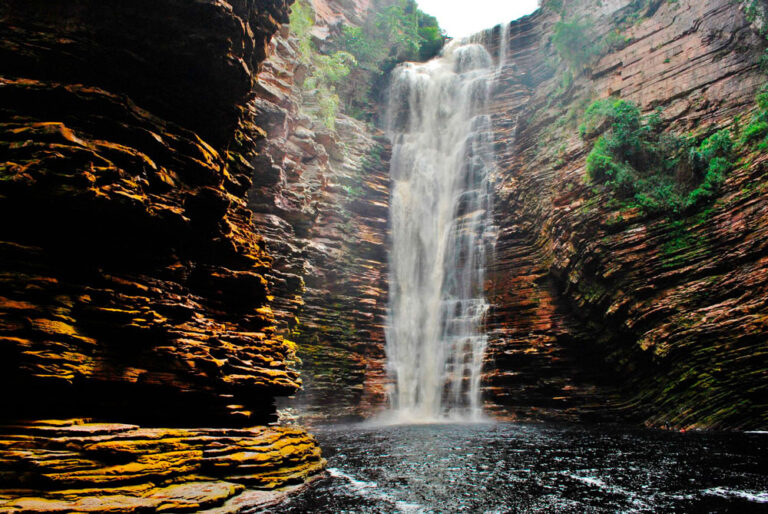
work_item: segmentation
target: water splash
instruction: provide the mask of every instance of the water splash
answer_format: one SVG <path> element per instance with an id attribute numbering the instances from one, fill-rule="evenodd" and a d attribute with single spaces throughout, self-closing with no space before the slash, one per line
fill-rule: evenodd
<path id="1" fill-rule="evenodd" d="M 481 44 L 451 41 L 440 57 L 424 64 L 404 63 L 394 73 L 388 109 L 388 131 L 393 143 L 391 167 L 392 188 L 392 248 L 390 260 L 390 302 L 387 329 L 387 350 L 389 371 L 395 384 L 391 399 L 394 417 L 403 422 L 478 419 L 482 417 L 480 382 L 487 337 L 482 330 L 488 307 L 484 294 L 486 258 L 495 238 L 490 217 L 492 200 L 491 175 L 494 168 L 493 138 L 491 122 L 487 107 L 493 72 L 492 58 Z"/>

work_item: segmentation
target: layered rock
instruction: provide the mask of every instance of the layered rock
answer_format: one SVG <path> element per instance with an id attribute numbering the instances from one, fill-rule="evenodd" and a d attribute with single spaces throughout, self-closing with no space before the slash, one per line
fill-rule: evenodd
<path id="1" fill-rule="evenodd" d="M 717 223 L 696 217 L 683 221 L 612 210 L 608 194 L 585 186 L 585 158 L 590 146 L 577 135 L 577 124 L 587 105 L 595 98 L 614 96 L 637 102 L 646 112 L 662 106 L 669 130 L 703 135 L 730 124 L 736 115 L 747 116 L 763 78 L 756 65 L 764 44 L 737 2 L 568 2 L 566 18 L 585 16 L 593 19 L 592 38 L 611 43 L 586 71 L 567 81 L 567 63 L 559 61 L 550 40 L 560 15 L 546 9 L 510 25 L 505 62 L 492 95 L 499 167 L 495 210 L 500 233 L 487 291 L 494 307 L 487 324 L 491 336 L 485 385 L 489 411 L 522 419 L 634 419 L 656 424 L 721 427 L 763 426 L 761 327 L 737 322 L 742 334 L 729 328 L 741 308 L 749 320 L 761 319 L 759 211 L 733 224 L 760 189 L 743 184 L 760 179 L 760 159 L 732 174 L 718 201 L 701 212 L 723 214 Z M 263 143 L 272 171 L 256 179 L 249 203 L 270 249 L 279 256 L 268 279 L 275 294 L 275 309 L 281 333 L 301 342 L 306 380 L 301 404 L 311 414 L 327 418 L 370 416 L 385 400 L 384 350 L 386 205 L 386 150 L 369 160 L 373 131 L 342 116 L 334 132 L 306 114 L 314 99 L 300 88 L 309 70 L 296 62 L 296 42 L 284 30 L 261 77 L 255 113 L 272 135 Z M 318 5 L 317 41 L 330 36 L 338 23 L 355 23 L 350 6 Z M 713 280 L 734 263 L 734 251 L 744 262 L 720 288 Z M 694 317 L 722 309 L 725 315 L 719 323 L 693 323 Z M 500 32 L 497 28 L 485 41 L 493 55 L 499 55 Z M 698 245 L 696 234 L 705 234 L 711 246 Z M 758 292 L 738 298 L 753 283 Z M 748 374 L 737 371 L 746 362 Z"/>
<path id="2" fill-rule="evenodd" d="M 10 490 L 0 490 L 0 512 L 256 512 L 273 505 L 279 497 L 273 490 L 293 484 L 301 484 L 310 476 L 322 470 L 324 463 L 315 440 L 302 430 L 266 427 L 243 429 L 146 429 L 131 425 L 92 423 L 85 420 L 68 420 L 55 423 L 47 421 L 20 426 L 6 427 L 0 435 L 0 472 Z M 44 490 L 45 494 L 35 493 L 35 489 Z"/>
<path id="3" fill-rule="evenodd" d="M 175 483 L 224 479 L 255 487 L 280 485 L 296 466 L 306 476 L 323 466 L 314 441 L 302 432 L 267 429 L 159 432 L 129 427 L 102 429 L 100 425 L 50 429 L 18 420 L 81 417 L 147 426 L 251 426 L 275 420 L 274 397 L 294 393 L 301 384 L 295 365 L 296 345 L 279 334 L 268 281 L 273 259 L 255 229 L 245 199 L 253 178 L 270 173 L 256 146 L 265 133 L 253 119 L 255 75 L 267 53 L 270 37 L 288 17 L 285 0 L 123 2 L 82 0 L 61 4 L 44 0 L 8 1 L 0 5 L 0 147 L 0 211 L 5 221 L 0 228 L 0 367 L 3 386 L 1 422 L 15 426 L 3 428 L 2 468 L 2 499 L 40 496 L 29 490 L 41 487 L 81 489 L 45 497 L 78 511 L 95 503 L 77 501 L 100 487 L 102 473 L 115 483 L 146 484 L 136 495 L 155 498 L 141 508 L 165 509 L 163 486 Z M 132 441 L 152 454 L 180 448 L 179 461 L 137 457 L 139 450 L 96 451 L 82 433 Z M 262 468 L 245 463 L 239 471 L 232 460 L 220 469 L 206 455 L 248 452 L 268 452 L 252 459 L 270 463 Z M 216 485 L 205 505 L 219 505 L 242 490 L 241 485 Z M 278 459 L 266 450 L 281 437 L 294 438 Z M 13 500 L 2 508 L 25 509 L 38 500 Z M 175 463 L 181 466 L 171 474 L 159 472 Z"/>
<path id="4" fill-rule="evenodd" d="M 726 239 L 703 252 L 698 244 L 686 255 L 683 246 L 671 243 L 684 230 L 686 242 L 696 241 L 695 231 L 710 234 L 715 229 L 694 219 L 683 222 L 614 211 L 607 207 L 608 195 L 584 186 L 584 160 L 590 147 L 577 136 L 577 122 L 592 99 L 613 95 L 635 101 L 648 111 L 661 106 L 669 129 L 704 134 L 748 113 L 762 78 L 756 64 L 763 44 L 738 3 L 569 2 L 567 18 L 585 16 L 593 19 L 593 39 L 614 44 L 571 82 L 564 80 L 568 64 L 559 61 L 550 40 L 560 15 L 546 9 L 510 25 L 504 66 L 494 87 L 493 105 L 499 167 L 495 216 L 501 232 L 491 269 L 488 293 L 494 307 L 487 324 L 491 336 L 485 384 L 489 411 L 518 418 L 571 420 L 633 418 L 651 423 L 729 427 L 760 425 L 760 330 L 745 324 L 745 337 L 727 338 L 709 324 L 691 332 L 688 320 L 692 304 L 706 310 L 719 305 L 718 295 L 742 309 L 744 304 L 729 297 L 740 289 L 717 293 L 690 270 L 723 258 L 734 239 Z M 281 333 L 302 343 L 306 383 L 300 404 L 312 415 L 327 418 L 370 416 L 385 401 L 384 344 L 387 179 L 386 148 L 370 159 L 373 131 L 341 115 L 335 132 L 306 114 L 315 101 L 300 86 L 310 70 L 297 62 L 297 45 L 286 29 L 277 40 L 260 82 L 255 112 L 271 135 L 263 144 L 272 172 L 257 178 L 249 200 L 260 228 L 278 258 L 268 278 L 275 295 L 275 309 Z M 319 44 L 342 24 L 357 23 L 352 14 L 364 5 L 330 3 L 315 7 L 318 17 L 315 38 Z M 735 172 L 720 201 L 707 211 L 739 212 L 739 207 L 728 204 L 728 188 L 741 187 Z M 739 378 L 734 359 L 746 358 L 756 373 Z M 499 55 L 499 29 L 484 38 L 492 54 Z M 760 223 L 741 223 L 750 242 Z M 746 394 L 732 408 L 730 391 L 741 388 Z M 762 247 L 753 243 L 743 258 L 756 259 Z M 749 314 L 758 316 L 762 309 L 757 292 Z M 665 248 L 677 255 L 672 261 L 655 257 Z M 759 285 L 759 270 L 740 275 Z M 707 378 L 713 368 L 723 373 L 723 380 Z M 722 349 L 721 340 L 737 350 Z M 714 296 L 702 299 L 704 289 Z"/>
<path id="5" fill-rule="evenodd" d="M 269 134 L 263 145 L 263 153 L 270 158 L 272 173 L 255 179 L 249 202 L 261 234 L 265 234 L 267 246 L 276 257 L 270 276 L 275 297 L 275 310 L 281 332 L 298 343 L 304 387 L 298 398 L 285 405 L 300 408 L 305 417 L 319 419 L 362 418 L 374 412 L 385 402 L 384 329 L 387 297 L 387 227 L 389 192 L 389 144 L 377 129 L 339 113 L 332 128 L 328 128 L 312 113 L 316 98 L 301 86 L 311 68 L 299 61 L 297 41 L 286 29 L 273 42 L 273 51 L 259 78 L 260 97 L 255 103 L 256 118 Z M 368 6 L 368 2 L 315 2 L 316 20 L 315 32 L 326 38 L 342 24 L 353 25 Z"/>
<path id="6" fill-rule="evenodd" d="M 618 211 L 609 201 L 610 193 L 585 185 L 585 158 L 591 147 L 579 137 L 576 126 L 590 100 L 611 95 L 636 102 L 647 112 L 661 106 L 668 130 L 704 135 L 732 124 L 737 114 L 747 120 L 758 88 L 766 81 L 757 64 L 765 44 L 744 15 L 742 4 L 727 1 L 701 2 L 682 0 L 675 2 L 601 2 L 599 8 L 588 2 L 569 3 L 568 8 L 594 17 L 594 37 L 602 41 L 612 32 L 621 36 L 616 49 L 605 52 L 592 67 L 569 84 L 564 78 L 566 64 L 551 65 L 556 54 L 549 41 L 559 15 L 546 9 L 512 24 L 503 82 L 494 94 L 500 169 L 495 214 L 501 230 L 488 293 L 495 307 L 489 322 L 492 337 L 486 382 L 488 398 L 522 417 L 582 418 L 586 414 L 609 411 L 657 425 L 744 428 L 766 427 L 766 312 L 765 168 L 763 155 L 745 155 L 726 181 L 718 200 L 687 217 L 646 216 L 638 211 Z"/>

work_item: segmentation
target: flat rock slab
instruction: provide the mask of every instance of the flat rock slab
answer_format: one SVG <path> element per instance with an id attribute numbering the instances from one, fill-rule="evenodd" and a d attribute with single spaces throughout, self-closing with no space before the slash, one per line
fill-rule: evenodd
<path id="1" fill-rule="evenodd" d="M 299 428 L 259 427 L 244 429 L 150 429 L 125 425 L 95 424 L 82 420 L 38 421 L 23 425 L 0 427 L 0 512 L 194 512 L 221 508 L 220 512 L 245 512 L 255 505 L 268 505 L 279 501 L 286 492 L 277 490 L 300 483 L 324 470 L 325 462 L 314 438 Z"/>

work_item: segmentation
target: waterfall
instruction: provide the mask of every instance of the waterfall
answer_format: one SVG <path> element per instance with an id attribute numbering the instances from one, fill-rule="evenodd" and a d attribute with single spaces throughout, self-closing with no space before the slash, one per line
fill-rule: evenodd
<path id="1" fill-rule="evenodd" d="M 509 44 L 509 39 L 508 39 L 510 27 L 510 23 L 504 23 L 500 25 L 498 63 L 497 67 L 500 73 L 501 72 L 506 63 L 507 56 Z"/>
<path id="2" fill-rule="evenodd" d="M 392 191 L 392 248 L 390 256 L 390 300 L 387 328 L 387 354 L 389 371 L 394 381 L 391 402 L 395 417 L 401 421 L 424 421 L 444 419 L 474 419 L 482 416 L 480 387 L 483 358 L 487 342 L 483 327 L 488 306 L 484 294 L 486 256 L 495 239 L 491 221 L 491 173 L 494 168 L 493 135 L 487 104 L 494 70 L 491 56 L 480 43 L 450 42 L 438 58 L 424 64 L 406 63 L 394 70 L 388 108 L 388 131 L 393 144 L 391 167 Z"/>

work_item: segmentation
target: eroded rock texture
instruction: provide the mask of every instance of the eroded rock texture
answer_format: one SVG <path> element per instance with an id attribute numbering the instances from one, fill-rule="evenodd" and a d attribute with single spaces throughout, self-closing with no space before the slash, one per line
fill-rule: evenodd
<path id="1" fill-rule="evenodd" d="M 590 38 L 611 42 L 585 72 L 577 70 L 573 81 L 564 80 L 568 64 L 558 61 L 551 39 L 559 15 L 546 9 L 509 26 L 509 47 L 493 99 L 499 169 L 495 210 L 500 232 L 487 290 L 494 307 L 487 323 L 491 336 L 485 384 L 489 411 L 522 419 L 634 419 L 658 425 L 725 427 L 764 427 L 765 358 L 761 268 L 762 257 L 760 204 L 761 159 L 752 155 L 749 165 L 733 172 L 719 200 L 688 220 L 678 220 L 617 211 L 608 207 L 609 196 L 586 186 L 584 166 L 589 147 L 578 135 L 577 126 L 586 106 L 594 99 L 611 95 L 638 102 L 646 112 L 662 106 L 669 130 L 703 135 L 731 124 L 737 114 L 746 120 L 763 77 L 756 64 L 764 44 L 744 15 L 742 3 L 723 2 L 568 1 L 566 19 L 583 15 L 594 20 Z M 270 134 L 263 147 L 273 168 L 254 183 L 249 202 L 272 253 L 279 256 L 268 278 L 275 293 L 275 309 L 281 333 L 300 342 L 306 385 L 299 402 L 314 418 L 370 417 L 385 401 L 384 343 L 387 179 L 387 149 L 375 150 L 374 131 L 340 116 L 336 134 L 305 113 L 314 100 L 300 86 L 310 69 L 296 62 L 296 42 L 284 30 L 262 74 L 254 112 Z M 318 22 L 312 34 L 320 47 L 343 24 L 358 24 L 366 3 L 315 2 Z M 491 54 L 498 55 L 499 29 L 485 36 Z"/>
<path id="2" fill-rule="evenodd" d="M 295 366 L 296 346 L 278 333 L 268 280 L 273 260 L 255 229 L 245 200 L 253 178 L 268 174 L 256 146 L 265 133 L 253 120 L 254 78 L 267 53 L 270 37 L 288 17 L 284 0 L 182 1 L 92 1 L 6 0 L 0 4 L 0 279 L 0 374 L 3 389 L 0 410 L 4 424 L 26 419 L 83 417 L 148 426 L 250 426 L 274 420 L 274 396 L 293 394 L 301 385 Z M 67 445 L 62 482 L 47 482 L 52 487 L 98 488 L 98 482 L 70 480 L 73 468 L 95 477 L 104 464 L 126 465 L 150 487 L 159 487 L 166 477 L 128 466 L 134 455 L 92 457 L 90 443 L 78 438 L 79 429 L 30 428 L 26 425 L 4 429 L 2 455 L 3 479 L 23 481 L 13 487 L 34 488 L 58 472 L 43 461 Z M 149 439 L 148 452 L 168 451 L 176 444 L 184 452 L 263 444 L 285 432 L 267 430 L 192 432 L 158 435 L 119 428 L 115 438 Z M 308 474 L 322 466 L 313 440 L 296 430 L 293 437 L 301 439 L 294 464 L 302 463 Z M 258 466 L 235 471 L 229 463 L 221 474 L 215 464 L 205 472 L 210 479 L 250 475 L 258 486 Z M 180 482 L 197 477 L 201 459 L 191 457 L 172 477 Z M 282 474 L 283 462 L 265 457 L 271 473 Z M 31 475 L 13 475 L 27 465 Z"/>
<path id="3" fill-rule="evenodd" d="M 577 122 L 591 99 L 612 95 L 636 102 L 647 112 L 661 106 L 669 130 L 704 135 L 733 124 L 736 115 L 748 120 L 756 92 L 766 79 L 757 64 L 765 44 L 747 20 L 739 2 L 681 0 L 677 2 L 575 2 L 568 7 L 594 17 L 594 36 L 604 40 L 613 31 L 622 37 L 588 70 L 569 84 L 563 78 L 565 67 L 548 65 L 555 54 L 549 39 L 559 15 L 545 10 L 511 25 L 508 64 L 495 94 L 495 117 L 500 165 L 496 212 L 501 231 L 488 293 L 495 307 L 489 323 L 492 334 L 486 383 L 489 399 L 522 417 L 582 418 L 588 414 L 612 412 L 657 425 L 745 428 L 768 427 L 767 265 L 765 156 L 747 154 L 728 178 L 718 200 L 681 220 L 610 208 L 609 194 L 585 185 L 585 158 L 590 149 L 578 135 Z"/>
<path id="4" fill-rule="evenodd" d="M 389 143 L 378 130 L 342 114 L 337 115 L 333 131 L 311 114 L 316 98 L 301 86 L 311 68 L 299 62 L 297 40 L 285 29 L 273 42 L 274 49 L 259 77 L 260 98 L 255 101 L 256 120 L 270 135 L 263 143 L 264 155 L 269 157 L 272 172 L 256 179 L 248 201 L 271 253 L 277 257 L 269 277 L 275 297 L 275 311 L 282 333 L 298 343 L 304 389 L 289 405 L 300 408 L 304 416 L 316 419 L 352 419 L 370 416 L 385 403 L 384 332 L 387 296 L 387 237 L 389 190 Z M 341 25 L 360 24 L 370 5 L 362 2 L 315 2 L 316 25 L 313 30 L 318 45 L 337 34 Z"/>
<path id="5" fill-rule="evenodd" d="M 0 491 L 0 512 L 256 512 L 273 504 L 278 495 L 267 491 L 293 484 L 300 484 L 323 468 L 324 462 L 314 438 L 297 429 L 263 427 L 244 429 L 148 429 L 130 425 L 90 423 L 85 420 L 68 420 L 54 423 L 49 421 L 5 428 L 0 436 L 0 474 L 5 478 L 5 485 L 17 491 Z M 46 495 L 36 496 L 32 488 L 46 490 Z"/>

